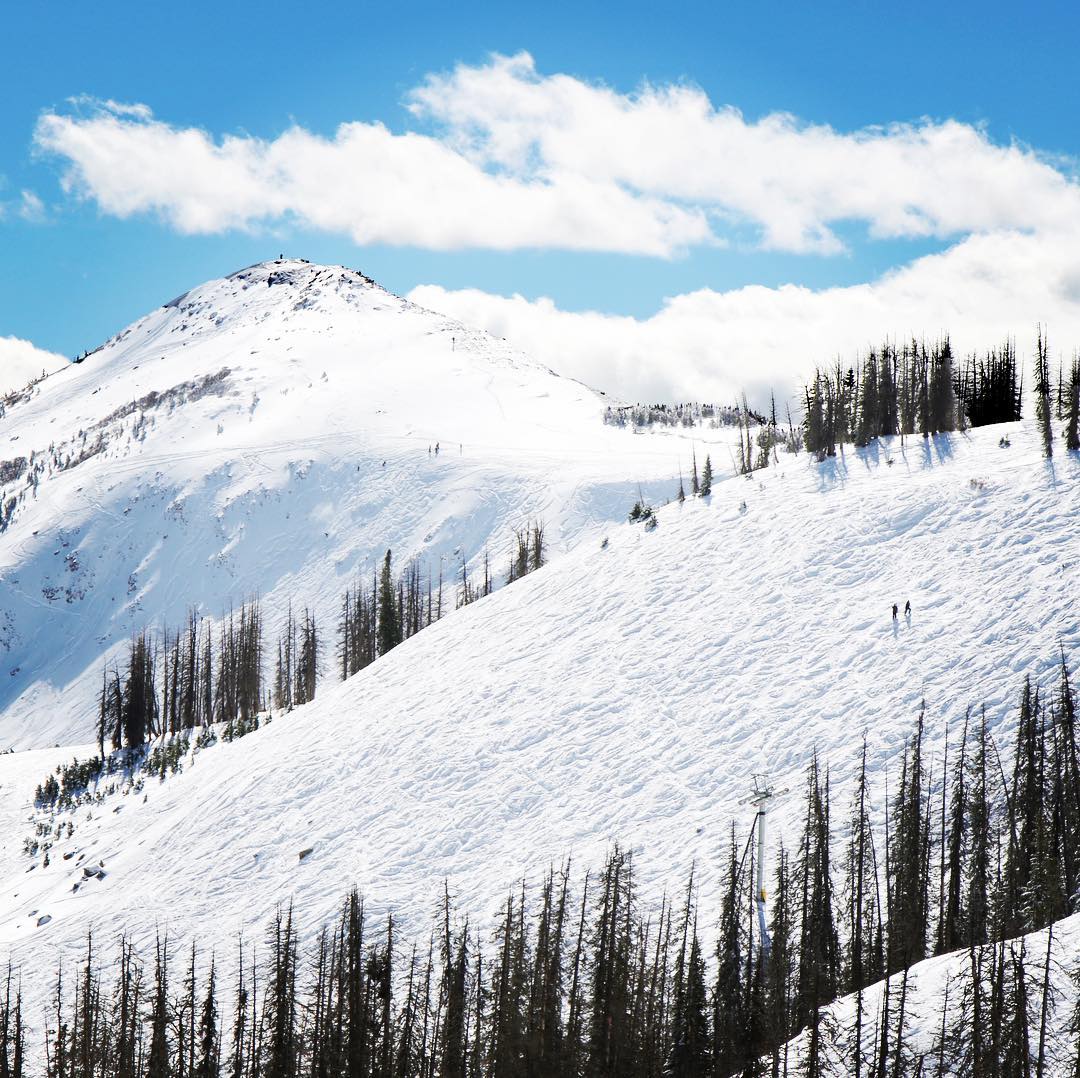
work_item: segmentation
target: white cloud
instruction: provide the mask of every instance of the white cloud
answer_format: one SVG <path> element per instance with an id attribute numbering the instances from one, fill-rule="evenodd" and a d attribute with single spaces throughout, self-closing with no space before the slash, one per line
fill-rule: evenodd
<path id="1" fill-rule="evenodd" d="M 1080 218 L 1080 192 L 1075 184 L 1029 149 L 995 145 L 978 129 L 953 121 L 873 127 L 845 134 L 823 125 L 807 125 L 788 114 L 772 114 L 750 123 L 734 107 L 715 108 L 702 90 L 687 85 L 647 86 L 630 96 L 565 75 L 539 76 L 528 53 L 511 57 L 496 56 L 484 67 L 457 66 L 451 74 L 430 76 L 410 97 L 414 114 L 445 124 L 447 138 L 474 159 L 524 176 L 539 170 L 580 174 L 648 195 L 680 201 L 760 226 L 765 246 L 784 250 L 834 252 L 842 248 L 830 226 L 847 219 L 865 222 L 876 237 L 940 237 L 1005 228 L 1052 227 L 1063 215 Z"/>
<path id="2" fill-rule="evenodd" d="M 33 223 L 39 223 L 45 220 L 46 213 L 44 204 L 39 196 L 30 189 L 22 189 L 18 205 L 18 214 L 23 220 Z"/>
<path id="3" fill-rule="evenodd" d="M 549 247 L 667 255 L 690 244 L 711 242 L 704 214 L 575 173 L 538 175 L 522 178 L 485 170 L 440 140 L 417 134 L 395 135 L 381 124 L 345 123 L 328 139 L 294 126 L 273 141 L 232 135 L 218 141 L 199 129 L 178 129 L 129 109 L 120 113 L 103 104 L 88 116 L 48 113 L 39 120 L 34 138 L 38 149 L 66 157 L 65 189 L 96 201 L 103 212 L 123 218 L 154 211 L 183 233 L 210 233 L 293 217 L 312 227 L 348 235 L 356 242 L 413 245 L 436 249 Z"/>
<path id="4" fill-rule="evenodd" d="M 1080 187 L 1058 167 L 1021 145 L 996 145 L 978 128 L 952 121 L 874 127 L 846 133 L 777 113 L 751 123 L 733 108 L 714 106 L 702 90 L 687 85 L 647 86 L 629 95 L 567 75 L 540 76 L 528 53 L 428 76 L 408 97 L 409 109 L 431 132 L 396 134 L 380 123 L 346 122 L 329 138 L 295 127 L 270 140 L 175 127 L 154 118 L 148 106 L 75 100 L 70 111 L 43 114 L 34 134 L 38 149 L 64 160 L 64 186 L 116 217 L 154 212 L 183 233 L 202 233 L 257 226 L 289 218 L 366 243 L 378 242 L 441 249 L 472 247 L 585 249 L 667 256 L 754 229 L 765 247 L 801 252 L 835 253 L 843 248 L 834 228 L 844 221 L 862 222 L 877 237 L 955 237 L 1007 229 L 1044 232 L 1080 220 Z"/>
<path id="5" fill-rule="evenodd" d="M 448 291 L 437 286 L 421 286 L 410 293 L 411 300 L 484 328 L 511 341 L 560 372 L 631 400 L 697 400 L 734 402 L 743 389 L 758 406 L 766 406 L 770 389 L 797 414 L 802 387 L 815 365 L 830 364 L 839 354 L 847 363 L 886 337 L 897 340 L 950 333 L 957 352 L 982 351 L 1016 335 L 1021 354 L 1030 353 L 1037 319 L 1048 325 L 1053 355 L 1080 343 L 1080 258 L 1074 236 L 1047 237 L 1005 232 L 968 238 L 943 253 L 922 258 L 869 284 L 820 290 L 791 285 L 776 289 L 752 286 L 721 293 L 705 289 L 667 299 L 657 313 L 647 319 L 562 311 L 551 300 L 496 296 L 477 290 Z"/>
<path id="6" fill-rule="evenodd" d="M 40 377 L 43 372 L 52 373 L 66 366 L 69 361 L 63 356 L 38 348 L 28 341 L 11 336 L 0 338 L 0 395 L 23 387 L 32 379 Z"/>
<path id="7" fill-rule="evenodd" d="M 1069 160 L 1052 160 L 1020 144 L 996 145 L 982 129 L 950 120 L 926 120 L 844 132 L 777 113 L 752 121 L 689 85 L 644 86 L 629 94 L 564 74 L 541 75 L 526 53 L 428 76 L 406 99 L 421 132 L 395 133 L 381 123 L 345 122 L 329 138 L 294 126 L 271 140 L 176 127 L 154 117 L 148 106 L 81 100 L 41 116 L 34 135 L 37 150 L 61 159 L 65 189 L 119 218 L 152 212 L 184 234 L 252 229 L 292 220 L 355 240 L 449 250 L 472 247 L 590 250 L 670 257 L 691 247 L 756 236 L 763 248 L 829 254 L 844 250 L 837 231 L 853 221 L 874 237 L 948 239 L 954 246 L 866 284 L 830 289 L 745 287 L 724 293 L 702 290 L 669 299 L 651 319 L 559 311 L 552 302 L 422 287 L 412 297 L 509 337 L 557 369 L 630 398 L 733 398 L 742 388 L 759 398 L 771 388 L 793 397 L 813 364 L 862 351 L 883 337 L 932 336 L 948 329 L 959 349 L 985 349 L 1007 334 L 1030 335 L 1035 320 L 1048 322 L 1055 341 L 1080 343 L 1080 191 Z"/>

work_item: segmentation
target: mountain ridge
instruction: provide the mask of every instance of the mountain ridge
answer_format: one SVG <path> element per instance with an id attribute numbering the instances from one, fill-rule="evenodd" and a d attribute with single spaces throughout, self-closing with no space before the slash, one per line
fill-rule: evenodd
<path id="1" fill-rule="evenodd" d="M 176 626 L 193 610 L 211 618 L 257 594 L 264 597 L 271 624 L 280 623 L 290 602 L 332 618 L 344 590 L 392 548 L 399 567 L 416 557 L 451 585 L 465 564 L 480 567 L 486 546 L 498 562 L 508 558 L 513 532 L 538 519 L 545 521 L 549 551 L 557 555 L 580 537 L 624 516 L 640 485 L 651 499 L 670 495 L 693 442 L 725 444 L 730 432 L 676 430 L 643 438 L 603 425 L 604 396 L 560 376 L 493 337 L 394 296 L 357 271 L 286 260 L 261 263 L 189 290 L 127 326 L 82 361 L 39 384 L 4 417 L 0 470 L 0 581 L 12 597 L 0 625 L 0 745 L 18 747 L 85 740 L 93 730 L 93 701 L 102 668 L 142 626 Z"/>

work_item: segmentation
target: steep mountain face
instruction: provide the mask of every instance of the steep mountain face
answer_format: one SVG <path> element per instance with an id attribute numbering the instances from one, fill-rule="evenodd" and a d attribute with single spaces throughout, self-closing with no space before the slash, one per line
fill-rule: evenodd
<path id="1" fill-rule="evenodd" d="M 389 547 L 399 568 L 413 557 L 452 593 L 463 560 L 477 566 L 488 546 L 496 572 L 505 573 L 513 530 L 540 518 L 553 553 L 607 521 L 623 517 L 638 491 L 671 496 L 678 467 L 691 456 L 688 438 L 640 437 L 602 425 L 603 396 L 532 361 L 501 341 L 397 298 L 356 271 L 286 260 L 257 265 L 188 292 L 131 325 L 80 363 L 45 380 L 0 420 L 0 747 L 24 747 L 91 739 L 101 666 L 144 626 L 178 626 L 190 610 L 210 618 L 259 595 L 272 633 L 290 602 L 331 620 L 347 586 L 369 576 Z"/>
<path id="2" fill-rule="evenodd" d="M 815 748 L 828 769 L 841 828 L 865 733 L 878 820 L 923 700 L 926 705 L 925 759 L 940 761 L 947 724 L 955 736 L 967 708 L 982 705 L 1007 762 L 1022 676 L 1052 679 L 1060 645 L 1074 659 L 1080 652 L 1075 602 L 1080 570 L 1080 464 L 1074 454 L 1047 464 L 1035 433 L 1020 424 L 1008 428 L 1011 446 L 998 445 L 1004 428 L 878 444 L 819 465 L 800 457 L 746 479 L 719 481 L 711 498 L 662 508 L 654 531 L 623 523 L 608 530 L 609 542 L 584 541 L 552 564 L 423 631 L 344 683 L 327 679 L 313 703 L 282 715 L 241 740 L 204 749 L 177 775 L 70 815 L 75 831 L 57 842 L 47 867 L 22 851 L 34 786 L 69 750 L 0 755 L 1 870 L 10 885 L 0 911 L 0 937 L 27 960 L 46 947 L 74 954 L 89 922 L 125 927 L 137 942 L 148 942 L 165 916 L 176 939 L 199 932 L 203 946 L 227 950 L 238 929 L 256 929 L 290 896 L 304 930 L 314 931 L 353 882 L 362 888 L 373 911 L 395 909 L 408 936 L 424 934 L 444 878 L 475 918 L 488 917 L 508 885 L 572 854 L 579 866 L 598 864 L 613 840 L 632 846 L 645 900 L 681 885 L 696 858 L 702 925 L 714 924 L 731 820 L 746 834 L 752 814 L 744 802 L 754 773 L 767 772 L 780 790 L 771 828 L 791 849 L 800 831 L 804 769 Z M 79 856 L 105 862 L 106 876 L 80 885 Z M 890 613 L 907 599 L 911 618 Z"/>

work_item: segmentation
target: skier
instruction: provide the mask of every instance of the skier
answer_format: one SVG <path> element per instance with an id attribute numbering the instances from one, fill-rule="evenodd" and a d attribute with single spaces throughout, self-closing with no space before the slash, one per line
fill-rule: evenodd
<path id="1" fill-rule="evenodd" d="M 898 617 L 898 606 L 894 603 L 892 606 L 892 617 L 895 621 Z"/>
<path id="2" fill-rule="evenodd" d="M 435 442 L 435 455 L 438 455 L 440 446 L 439 447 L 439 442 Z"/>
<path id="3" fill-rule="evenodd" d="M 904 614 L 906 618 L 911 618 L 911 605 L 909 600 L 905 602 Z"/>

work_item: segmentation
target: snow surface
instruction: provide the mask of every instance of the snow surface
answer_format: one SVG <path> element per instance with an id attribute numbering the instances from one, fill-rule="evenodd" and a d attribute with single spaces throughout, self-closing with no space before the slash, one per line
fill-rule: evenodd
<path id="1" fill-rule="evenodd" d="M 541 366 L 497 339 L 397 298 L 355 271 L 288 260 L 257 265 L 180 296 L 123 331 L 84 361 L 50 378 L 0 421 L 0 463 L 32 457 L 50 464 L 35 490 L 24 476 L 0 486 L 0 500 L 23 495 L 0 546 L 0 747 L 22 748 L 92 739 L 101 666 L 144 626 L 181 625 L 190 607 L 211 618 L 258 594 L 272 639 L 289 604 L 311 606 L 327 631 L 335 623 L 344 589 L 370 574 L 390 546 L 399 570 L 414 556 L 453 585 L 463 556 L 476 568 L 488 544 L 497 574 L 506 574 L 513 531 L 541 518 L 552 554 L 626 514 L 640 487 L 653 500 L 674 496 L 679 468 L 689 469 L 692 436 L 701 461 L 712 443 L 718 471 L 730 467 L 732 430 L 662 430 L 643 435 L 602 425 L 606 397 Z"/>
<path id="2" fill-rule="evenodd" d="M 1052 679 L 1060 645 L 1079 656 L 1080 460 L 1066 453 L 1047 463 L 1029 423 L 881 444 L 819 464 L 801 456 L 753 477 L 717 481 L 712 498 L 662 507 L 654 532 L 621 522 L 638 476 L 666 492 L 688 442 L 603 427 L 603 398 L 532 363 L 496 341 L 393 298 L 349 271 L 293 263 L 260 266 L 197 290 L 138 323 L 78 368 L 62 372 L 2 422 L 7 454 L 73 437 L 136 396 L 230 369 L 224 393 L 155 409 L 144 440 L 115 437 L 106 452 L 43 480 L 0 542 L 9 659 L 21 672 L 3 679 L 3 737 L 22 745 L 84 736 L 102 654 L 141 622 L 261 592 L 269 609 L 291 599 L 333 605 L 358 568 L 370 569 L 388 540 L 404 553 L 469 549 L 539 513 L 561 554 L 543 569 L 424 630 L 344 684 L 324 679 L 315 700 L 238 741 L 205 749 L 178 775 L 71 815 L 75 834 L 54 848 L 48 867 L 23 852 L 35 786 L 58 761 L 93 753 L 91 746 L 0 754 L 0 939 L 28 969 L 80 951 L 87 926 L 146 945 L 160 928 L 228 954 L 240 929 L 258 937 L 278 904 L 293 898 L 302 930 L 313 935 L 355 882 L 374 913 L 394 909 L 411 937 L 425 936 L 444 878 L 476 924 L 492 914 L 507 887 L 572 854 L 579 868 L 598 865 L 613 840 L 633 847 L 644 901 L 681 886 L 696 858 L 703 927 L 715 918 L 730 820 L 747 833 L 751 774 L 764 771 L 787 793 L 770 816 L 773 835 L 796 844 L 804 769 L 815 747 L 830 767 L 837 826 L 842 826 L 865 731 L 877 808 L 925 697 L 928 749 L 939 763 L 945 728 L 982 703 L 1006 756 L 1023 674 Z M 71 600 L 43 597 L 42 584 L 72 577 Z M 105 877 L 83 882 L 79 858 L 104 862 Z M 914 614 L 893 621 L 889 607 L 908 598 Z"/>
<path id="3" fill-rule="evenodd" d="M 814 747 L 830 765 L 838 827 L 843 826 L 863 731 L 867 733 L 878 810 L 887 768 L 894 777 L 923 696 L 928 703 L 928 749 L 939 759 L 946 720 L 956 726 L 967 707 L 986 704 L 991 725 L 1007 749 L 1023 673 L 1052 677 L 1059 641 L 1075 657 L 1080 491 L 1075 457 L 1045 463 L 1033 432 L 1018 423 L 1007 429 L 1013 445 L 998 447 L 1004 428 L 877 446 L 819 465 L 802 459 L 754 478 L 721 481 L 711 499 L 666 507 L 654 532 L 623 523 L 610 529 L 607 548 L 590 539 L 540 571 L 425 630 L 345 683 L 324 683 L 316 700 L 239 741 L 205 749 L 182 774 L 74 815 L 75 834 L 36 869 L 21 848 L 33 788 L 51 762 L 80 752 L 48 750 L 0 756 L 0 874 L 9 882 L 0 907 L 0 937 L 18 959 L 76 953 L 89 923 L 148 942 L 160 926 L 227 952 L 241 927 L 259 933 L 278 903 L 291 898 L 308 933 L 332 914 L 349 884 L 361 886 L 373 911 L 396 910 L 409 934 L 424 935 L 444 877 L 474 919 L 489 915 L 511 883 L 573 853 L 578 866 L 598 865 L 612 840 L 633 846 L 646 900 L 679 886 L 696 858 L 703 926 L 716 914 L 728 824 L 750 827 L 750 774 L 766 770 L 779 787 L 791 787 L 772 815 L 773 834 L 797 842 L 803 771 Z M 105 863 L 107 875 L 71 891 L 80 869 L 60 856 L 68 848 Z M 893 623 L 890 603 L 912 601 L 913 616 Z"/>

